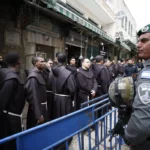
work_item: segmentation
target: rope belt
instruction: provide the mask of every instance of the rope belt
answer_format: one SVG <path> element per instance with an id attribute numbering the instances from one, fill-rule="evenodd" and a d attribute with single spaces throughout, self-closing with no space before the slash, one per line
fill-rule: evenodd
<path id="1" fill-rule="evenodd" d="M 52 93 L 57 96 L 66 97 L 72 97 L 69 95 L 61 94 L 55 93 L 51 91 L 49 91 L 47 90 L 46 92 Z"/>
<path id="2" fill-rule="evenodd" d="M 21 119 L 21 124 L 22 132 L 24 129 L 23 121 L 22 114 L 20 115 L 15 113 L 9 112 L 5 110 L 4 109 L 3 113 L 13 116 L 18 117 Z"/>
<path id="3" fill-rule="evenodd" d="M 46 92 L 50 93 L 54 93 L 52 91 L 46 90 Z"/>
<path id="4" fill-rule="evenodd" d="M 43 103 L 40 104 L 42 105 L 46 105 L 46 111 L 47 109 L 47 102 L 43 102 Z"/>
<path id="5" fill-rule="evenodd" d="M 43 105 L 47 105 L 47 102 L 43 102 L 45 103 L 40 103 Z"/>
<path id="6" fill-rule="evenodd" d="M 101 85 L 97 85 L 97 87 L 101 87 Z"/>
<path id="7" fill-rule="evenodd" d="M 21 119 L 22 115 L 23 114 L 19 115 L 11 112 L 9 112 L 5 110 L 3 112 L 13 116 L 20 117 Z"/>

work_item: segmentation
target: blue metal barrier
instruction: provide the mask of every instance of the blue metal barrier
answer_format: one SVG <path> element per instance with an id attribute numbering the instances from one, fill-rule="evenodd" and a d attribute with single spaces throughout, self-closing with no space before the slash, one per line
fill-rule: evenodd
<path id="1" fill-rule="evenodd" d="M 108 95 L 105 95 L 105 96 L 94 99 L 92 103 L 96 101 L 98 103 L 95 103 L 78 111 L 74 112 L 70 114 L 55 120 L 38 126 L 28 130 L 22 132 L 11 136 L 4 139 L 0 140 L 0 144 L 5 143 L 16 138 L 17 150 L 53 150 L 55 146 L 56 146 L 64 142 L 65 142 L 66 146 L 66 150 L 68 150 L 69 149 L 68 140 L 76 135 L 77 135 L 78 141 L 78 149 L 80 150 L 84 150 L 84 149 L 87 144 L 85 145 L 85 133 L 87 134 L 86 136 L 88 140 L 88 149 L 90 150 L 95 149 L 99 150 L 101 145 L 105 150 L 108 146 L 109 144 L 110 149 L 121 150 L 121 146 L 120 137 L 115 137 L 113 143 L 112 141 L 108 143 L 107 140 L 108 139 L 110 135 L 109 131 L 113 128 L 116 123 L 117 119 L 117 109 L 113 109 L 109 110 L 110 108 L 109 98 L 102 99 Z M 107 107 L 107 113 L 102 116 L 99 119 L 96 115 L 96 112 L 100 110 L 106 109 Z M 91 142 L 93 134 L 94 134 L 94 144 L 92 143 Z M 91 131 L 91 127 L 95 129 L 92 133 Z"/>

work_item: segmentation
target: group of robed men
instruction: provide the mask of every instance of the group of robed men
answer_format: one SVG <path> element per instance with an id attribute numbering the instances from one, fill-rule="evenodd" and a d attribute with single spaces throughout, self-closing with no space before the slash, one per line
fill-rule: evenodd
<path id="1" fill-rule="evenodd" d="M 15 52 L 9 52 L 5 58 L 8 68 L 4 68 L 0 69 L 0 119 L 2 120 L 0 126 L 0 139 L 16 133 L 22 131 L 22 111 L 25 104 L 25 99 L 29 105 L 27 117 L 27 129 L 43 123 L 47 121 L 52 120 L 65 115 L 72 112 L 72 111 L 80 109 L 80 104 L 95 97 L 100 96 L 107 93 L 111 81 L 110 78 L 110 74 L 107 68 L 103 63 L 103 57 L 99 56 L 96 57 L 96 64 L 91 64 L 90 60 L 87 58 L 82 59 L 81 63 L 81 67 L 77 69 L 74 62 L 69 65 L 65 66 L 66 60 L 66 54 L 60 52 L 57 56 L 57 65 L 55 65 L 51 68 L 46 68 L 45 61 L 42 57 L 38 56 L 34 56 L 32 59 L 32 63 L 34 68 L 27 71 L 27 78 L 25 84 L 24 84 L 19 75 L 19 68 L 21 63 L 19 55 Z M 4 150 L 9 149 L 16 149 L 15 141 L 14 140 L 6 144 L 1 145 L 0 149 Z M 75 59 L 71 58 L 70 61 L 75 62 Z"/>

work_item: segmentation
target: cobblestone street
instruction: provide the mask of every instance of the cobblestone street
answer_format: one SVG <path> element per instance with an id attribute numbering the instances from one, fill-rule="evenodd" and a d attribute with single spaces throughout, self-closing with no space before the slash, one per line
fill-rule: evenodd
<path id="1" fill-rule="evenodd" d="M 75 135 L 69 147 L 69 150 L 79 150 L 78 137 L 76 136 Z M 89 150 L 89 140 L 88 135 L 86 132 L 84 135 L 84 150 Z M 108 137 L 106 140 L 106 150 L 110 150 L 111 149 L 110 144 L 108 140 L 110 139 Z M 95 146 L 95 140 L 94 135 L 91 139 L 91 145 L 92 147 Z M 126 145 L 122 145 L 121 150 L 130 150 L 128 146 Z M 112 143 L 112 149 L 115 150 L 115 141 L 113 138 Z M 99 148 L 101 149 L 99 150 L 104 150 L 104 143 L 103 143 L 101 144 L 100 144 Z M 96 131 L 92 131 L 91 134 L 91 135 L 94 134 L 92 135 L 96 134 L 94 132 Z"/>

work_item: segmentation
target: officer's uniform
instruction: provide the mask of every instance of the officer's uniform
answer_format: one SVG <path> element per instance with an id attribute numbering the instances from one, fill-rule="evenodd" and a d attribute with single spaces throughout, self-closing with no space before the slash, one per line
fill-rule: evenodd
<path id="1" fill-rule="evenodd" d="M 144 64 L 144 68 L 139 74 L 135 83 L 135 96 L 133 104 L 133 112 L 132 112 L 130 120 L 129 120 L 127 128 L 125 130 L 125 134 L 124 136 L 126 140 L 130 143 L 131 143 L 131 150 L 149 150 L 150 148 L 150 59 L 148 59 Z M 145 33 L 150 33 L 150 25 L 148 26 L 139 31 L 139 36 Z"/>
<path id="2" fill-rule="evenodd" d="M 145 62 L 145 67 L 141 72 L 139 75 L 135 84 L 135 89 L 136 93 L 133 104 L 133 112 L 131 115 L 131 117 L 128 123 L 127 129 L 125 129 L 125 138 L 133 145 L 131 149 L 136 150 L 149 150 L 150 148 L 150 108 L 150 67 L 147 66 L 150 65 L 150 59 Z"/>

